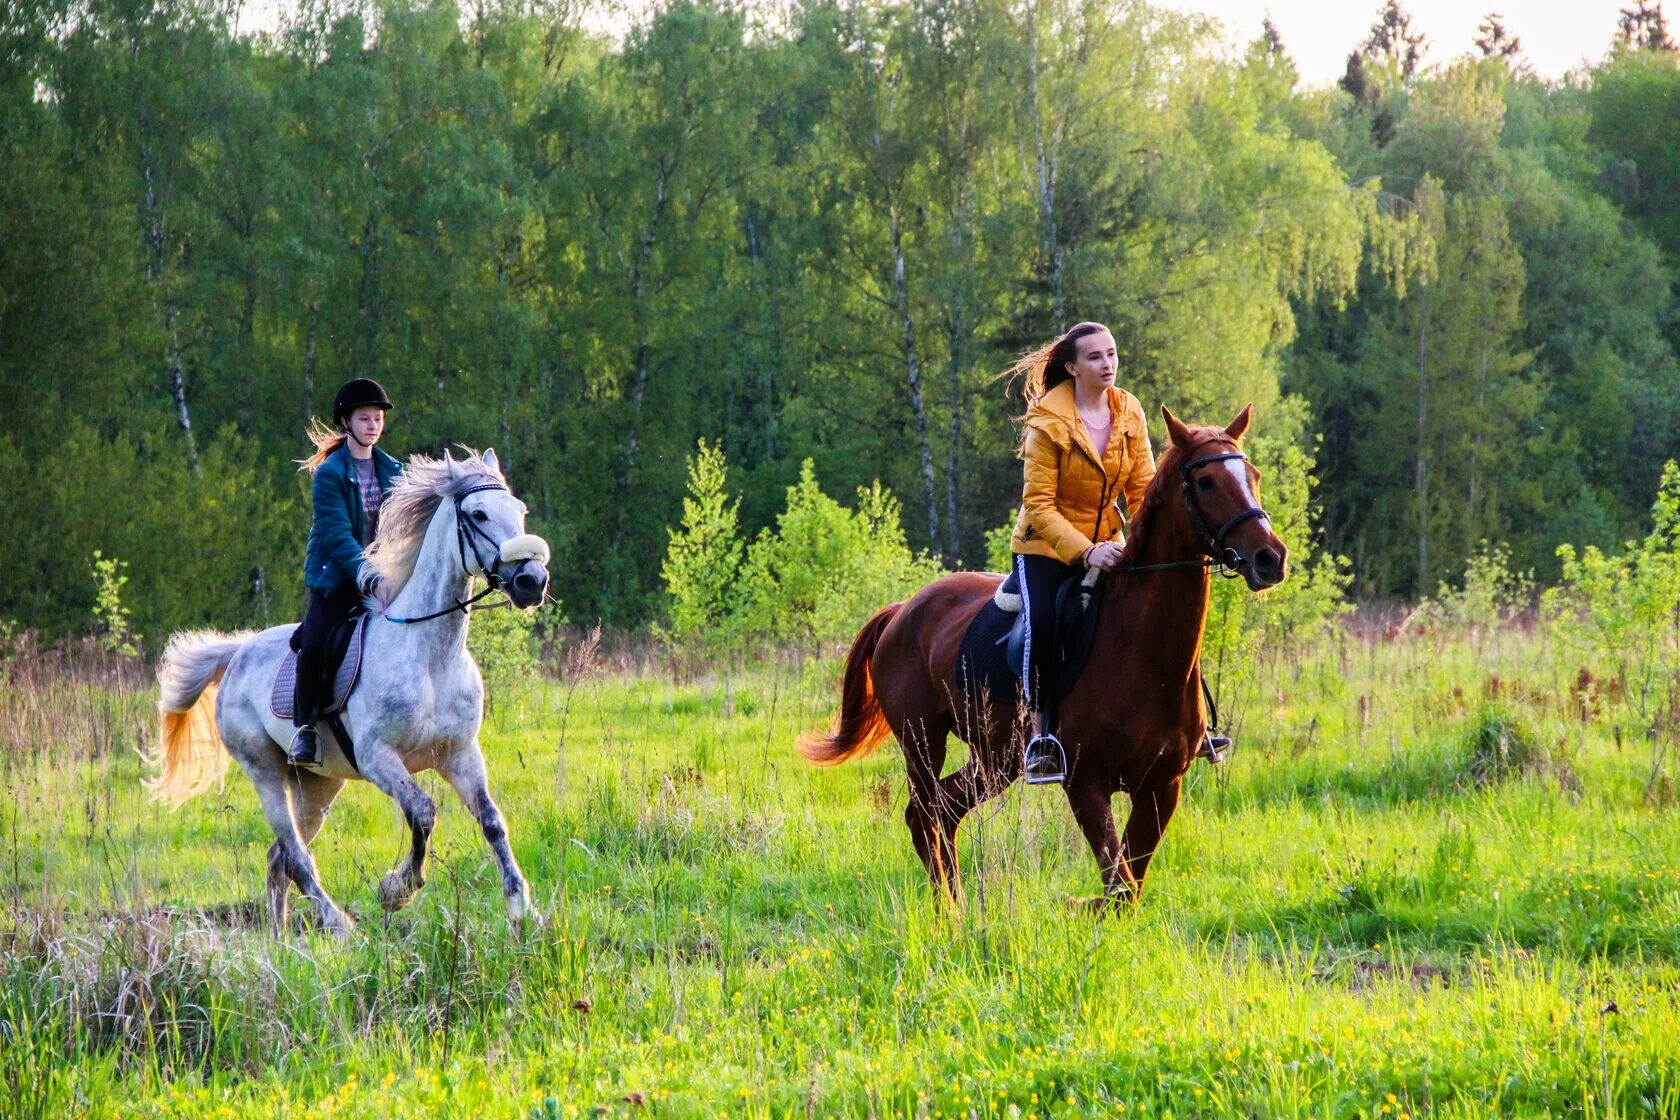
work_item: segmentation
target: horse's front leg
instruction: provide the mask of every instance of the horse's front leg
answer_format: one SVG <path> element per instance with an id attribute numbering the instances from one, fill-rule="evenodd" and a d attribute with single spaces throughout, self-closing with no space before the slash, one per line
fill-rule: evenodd
<path id="1" fill-rule="evenodd" d="M 1180 801 L 1182 777 L 1178 776 L 1142 788 L 1132 795 L 1132 809 L 1125 827 L 1123 842 L 1123 860 L 1127 875 L 1137 892 L 1141 890 L 1150 862 Z"/>
<path id="2" fill-rule="evenodd" d="M 1098 908 L 1110 900 L 1135 897 L 1139 886 L 1123 856 L 1122 846 L 1114 824 L 1111 789 L 1092 778 L 1084 778 L 1076 768 L 1065 788 L 1070 807 L 1098 863 L 1104 886 L 1104 896 L 1089 901 Z"/>
<path id="3" fill-rule="evenodd" d="M 435 823 L 436 806 L 408 771 L 400 756 L 387 744 L 371 740 L 357 746 L 357 761 L 363 776 L 397 802 L 402 811 L 411 833 L 409 850 L 400 864 L 380 879 L 378 892 L 381 904 L 388 911 L 394 911 L 408 904 L 425 883 L 424 870 L 429 841 Z"/>
<path id="4" fill-rule="evenodd" d="M 488 789 L 487 775 L 480 746 L 476 738 L 454 752 L 439 768 L 479 824 L 499 866 L 510 922 L 516 926 L 528 918 L 541 918 L 530 903 L 528 886 L 510 846 L 504 820 Z"/>

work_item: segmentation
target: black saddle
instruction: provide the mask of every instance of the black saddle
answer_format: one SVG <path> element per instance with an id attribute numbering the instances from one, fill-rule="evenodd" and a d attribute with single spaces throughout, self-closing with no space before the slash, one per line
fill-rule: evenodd
<path id="1" fill-rule="evenodd" d="M 323 700 L 319 715 L 324 718 L 333 716 L 342 711 L 359 677 L 366 623 L 369 616 L 364 610 L 338 623 L 328 635 L 321 663 L 321 692 Z M 289 720 L 294 716 L 297 652 L 295 648 L 287 653 L 277 672 L 271 695 L 271 710 L 277 718 Z"/>
<path id="2" fill-rule="evenodd" d="M 1016 573 L 1011 573 L 1004 579 L 993 599 L 981 609 L 964 635 L 958 658 L 958 685 L 971 701 L 978 701 L 983 692 L 993 698 L 1018 696 L 1024 672 L 1028 615 L 1022 609 Z M 1098 569 L 1074 572 L 1057 591 L 1055 633 L 1050 636 L 1052 656 L 1046 660 L 1045 696 L 1052 711 L 1071 690 L 1089 657 L 1100 613 L 1102 579 L 1107 577 Z"/>

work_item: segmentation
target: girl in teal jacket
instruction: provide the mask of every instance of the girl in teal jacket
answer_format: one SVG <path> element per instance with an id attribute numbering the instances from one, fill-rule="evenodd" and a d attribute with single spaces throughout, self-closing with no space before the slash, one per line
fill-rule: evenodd
<path id="1" fill-rule="evenodd" d="M 334 627 L 360 609 L 364 595 L 377 594 L 377 587 L 358 583 L 364 551 L 376 534 L 380 506 L 402 468 L 398 462 L 375 446 L 383 433 L 385 414 L 392 406 L 380 384 L 370 379 L 356 378 L 341 386 L 333 402 L 334 431 L 317 426 L 311 436 L 318 450 L 301 465 L 312 474 L 312 520 L 305 561 L 306 613 L 290 644 L 298 652 L 294 698 L 295 734 L 287 754 L 293 765 L 315 765 L 319 759 L 315 723 L 319 713 L 323 648 Z"/>

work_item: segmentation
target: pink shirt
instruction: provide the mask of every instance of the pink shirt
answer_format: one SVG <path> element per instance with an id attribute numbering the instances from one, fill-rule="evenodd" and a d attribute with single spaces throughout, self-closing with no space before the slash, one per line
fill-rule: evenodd
<path id="1" fill-rule="evenodd" d="M 1092 424 L 1088 421 L 1082 421 L 1095 447 L 1099 458 L 1105 455 L 1113 428 L 1113 415 L 1110 411 L 1108 421 L 1100 427 Z"/>

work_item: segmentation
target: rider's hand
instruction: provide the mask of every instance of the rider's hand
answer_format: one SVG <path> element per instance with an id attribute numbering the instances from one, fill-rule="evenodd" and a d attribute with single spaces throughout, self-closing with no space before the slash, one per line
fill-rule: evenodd
<path id="1" fill-rule="evenodd" d="M 1114 569 L 1117 565 L 1122 552 L 1122 545 L 1115 542 L 1105 542 L 1094 545 L 1086 554 L 1085 560 L 1088 566 L 1106 571 Z"/>

